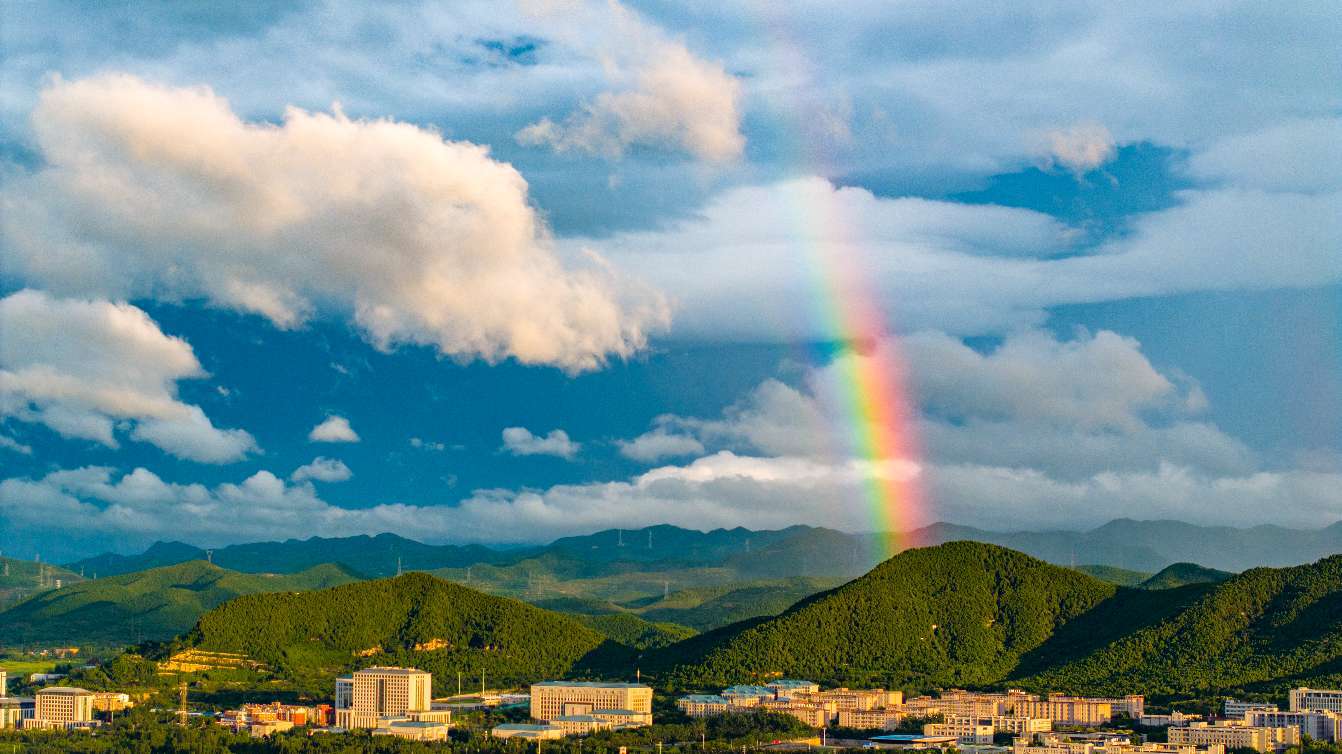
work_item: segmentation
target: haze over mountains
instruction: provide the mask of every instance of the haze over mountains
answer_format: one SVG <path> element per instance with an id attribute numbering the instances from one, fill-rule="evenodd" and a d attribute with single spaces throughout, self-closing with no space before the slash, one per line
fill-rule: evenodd
<path id="1" fill-rule="evenodd" d="M 612 564 L 678 563 L 687 566 L 726 566 L 753 577 L 828 576 L 852 577 L 876 565 L 870 536 L 801 525 L 779 530 L 720 529 L 702 532 L 664 525 L 635 530 L 606 530 L 584 536 L 559 539 L 547 545 L 502 549 L 473 545 L 429 545 L 392 534 L 239 544 L 208 551 L 178 542 L 161 542 L 136 555 L 104 554 L 67 564 L 70 570 L 106 576 L 199 559 L 244 572 L 295 572 L 326 562 L 344 562 L 368 577 L 393 575 L 400 570 L 463 569 L 481 564 L 506 567 L 526 561 L 548 561 L 552 568 L 595 574 L 621 568 Z M 901 539 L 923 545 L 967 540 L 998 544 L 1062 565 L 1103 565 L 1151 574 L 1175 563 L 1189 562 L 1224 571 L 1239 571 L 1258 566 L 1278 567 L 1309 562 L 1342 551 L 1342 522 L 1312 531 L 1273 526 L 1245 528 L 1200 526 L 1174 521 L 1141 521 L 1117 519 L 1090 531 L 996 532 L 942 522 L 910 533 Z"/>

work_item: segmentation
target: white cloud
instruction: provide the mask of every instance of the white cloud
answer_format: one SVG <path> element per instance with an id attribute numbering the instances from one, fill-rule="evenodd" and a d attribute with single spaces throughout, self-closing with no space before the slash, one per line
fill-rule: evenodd
<path id="1" fill-rule="evenodd" d="M 342 416 L 332 415 L 312 428 L 308 435 L 308 439 L 313 442 L 328 442 L 355 443 L 360 441 L 360 437 L 352 428 L 348 420 Z"/>
<path id="2" fill-rule="evenodd" d="M 667 458 L 704 454 L 704 445 L 693 436 L 669 431 L 664 427 L 658 427 L 629 441 L 619 441 L 618 445 L 621 455 L 633 460 L 648 463 Z"/>
<path id="3" fill-rule="evenodd" d="M 127 303 L 56 298 L 35 290 L 22 290 L 0 300 L 0 415 L 44 424 L 64 436 L 91 440 L 113 448 L 118 447 L 117 430 L 128 428 L 131 439 L 150 443 L 173 455 L 200 462 L 221 463 L 238 460 L 257 448 L 252 436 L 242 429 L 217 429 L 199 406 L 183 403 L 177 396 L 177 381 L 207 377 L 188 342 L 164 334 L 145 312 Z"/>
<path id="4" fill-rule="evenodd" d="M 1049 162 L 1058 164 L 1078 175 L 1087 173 L 1114 159 L 1117 153 L 1114 137 L 1101 123 L 1085 122 L 1065 128 L 1051 130 L 1044 134 L 1045 155 Z"/>
<path id="5" fill-rule="evenodd" d="M 581 448 L 579 443 L 571 441 L 567 433 L 561 429 L 554 429 L 544 436 L 536 435 L 522 427 L 509 427 L 502 431 L 503 449 L 514 455 L 549 455 L 572 460 Z"/>
<path id="6" fill-rule="evenodd" d="M 1342 279 L 1342 192 L 1295 193 L 1219 186 L 1181 192 L 1175 206 L 1133 218 L 1127 233 L 1092 247 L 1079 246 L 1080 232 L 1044 214 L 1021 209 L 910 198 L 880 198 L 863 189 L 837 187 L 816 177 L 725 190 L 692 216 L 656 230 L 618 233 L 604 239 L 573 239 L 567 243 L 599 249 L 618 266 L 635 269 L 677 301 L 676 333 L 685 337 L 739 340 L 791 340 L 835 337 L 832 321 L 815 310 L 864 297 L 898 331 L 939 330 L 958 335 L 1001 334 L 1042 324 L 1050 307 L 1203 291 L 1228 291 L 1329 285 Z"/>
<path id="7" fill-rule="evenodd" d="M 324 457 L 317 457 L 313 461 L 298 468 L 290 475 L 290 479 L 296 482 L 311 480 L 327 482 L 341 482 L 352 478 L 353 473 L 343 461 Z"/>
<path id="8" fill-rule="evenodd" d="M 547 145 L 561 152 L 573 150 L 616 158 L 637 145 L 679 150 L 706 161 L 727 161 L 741 157 L 745 144 L 739 108 L 741 85 L 720 64 L 699 59 L 680 41 L 667 39 L 662 32 L 617 2 L 586 8 L 597 12 L 593 22 L 610 29 L 598 48 L 607 76 L 615 80 L 617 89 L 600 93 L 559 122 L 544 118 L 520 130 L 515 138 L 524 145 Z"/>
<path id="9" fill-rule="evenodd" d="M 33 453 L 31 446 L 22 443 L 7 435 L 0 434 L 0 448 L 7 449 L 25 455 L 30 455 Z"/>
<path id="10" fill-rule="evenodd" d="M 1191 156 L 1188 166 L 1189 173 L 1196 178 L 1267 191 L 1325 192 L 1342 190 L 1342 117 L 1285 121 L 1261 131 L 1228 137 Z"/>
<path id="11" fill-rule="evenodd" d="M 432 345 L 447 356 L 556 365 L 574 372 L 599 367 L 609 356 L 626 357 L 644 345 L 648 332 L 664 325 L 668 311 L 659 295 L 617 276 L 590 252 L 560 259 L 519 173 L 473 143 L 446 141 L 434 131 L 390 120 L 362 120 L 289 108 L 279 125 L 243 122 L 224 100 L 205 88 L 164 88 L 127 75 L 107 75 L 76 81 L 53 80 L 44 90 L 31 119 L 43 166 L 5 181 L 5 259 L 9 274 L 59 291 L 107 295 L 204 296 L 215 304 L 262 315 L 281 327 L 295 327 L 324 308 L 348 312 L 371 342 L 384 349 L 403 343 Z"/>

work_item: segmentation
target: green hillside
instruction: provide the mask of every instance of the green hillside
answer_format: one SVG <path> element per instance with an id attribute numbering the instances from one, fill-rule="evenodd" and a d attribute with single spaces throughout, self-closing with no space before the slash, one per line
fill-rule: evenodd
<path id="1" fill-rule="evenodd" d="M 1168 589 L 1192 584 L 1213 583 L 1218 583 L 1232 578 L 1235 574 L 1229 572 L 1208 568 L 1192 563 L 1174 563 L 1139 584 L 1141 588 L 1151 590 Z"/>
<path id="2" fill-rule="evenodd" d="M 776 615 L 806 597 L 838 585 L 835 579 L 798 577 L 784 580 L 752 582 L 713 589 L 684 590 L 652 602 L 639 610 L 639 614 L 648 620 L 678 623 L 701 631 L 709 630 L 751 618 Z"/>
<path id="3" fill-rule="evenodd" d="M 1121 586 L 1130 587 L 1136 587 L 1152 577 L 1152 573 L 1132 570 L 1106 565 L 1083 565 L 1074 567 L 1076 570 L 1101 580 Z"/>
<path id="4" fill-rule="evenodd" d="M 624 613 L 598 615 L 577 615 L 578 620 L 610 639 L 624 645 L 640 650 L 665 647 L 695 635 L 696 631 L 689 627 L 667 622 L 652 622 L 632 614 Z"/>
<path id="5" fill-rule="evenodd" d="M 61 567 L 48 564 L 0 556 L 0 610 L 33 594 L 71 585 L 84 580 L 80 574 Z"/>
<path id="6" fill-rule="evenodd" d="M 485 594 L 423 573 L 410 573 L 394 578 L 361 582 L 313 592 L 262 594 L 240 597 L 205 614 L 181 644 L 206 650 L 243 653 L 283 676 L 311 688 L 325 688 L 333 677 L 354 667 L 378 664 L 408 665 L 431 671 L 442 692 L 459 671 L 474 679 L 484 670 L 490 682 L 516 683 L 566 675 L 604 663 L 632 663 L 632 653 L 574 617 L 548 611 L 514 600 Z"/>
<path id="7" fill-rule="evenodd" d="M 1157 598 L 1170 593 L 1185 594 L 1186 607 L 1118 637 L 1071 661 L 1058 663 L 1023 680 L 1030 684 L 1062 689 L 1106 692 L 1137 688 L 1149 694 L 1180 693 L 1206 689 L 1277 689 L 1292 685 L 1328 685 L 1342 682 L 1342 556 L 1333 556 L 1313 564 L 1281 569 L 1256 568 L 1217 584 L 1202 584 L 1144 593 Z"/>
<path id="8" fill-rule="evenodd" d="M 902 552 L 860 578 L 837 589 L 808 598 L 775 618 L 747 623 L 694 638 L 653 654 L 650 664 L 663 670 L 671 683 L 700 686 L 734 683 L 778 673 L 854 685 L 869 683 L 898 687 L 908 684 L 953 686 L 989 684 L 1007 677 L 1023 654 L 1045 643 L 1057 628 L 1111 598 L 1119 587 L 1000 547 L 970 542 L 959 542 Z"/>
<path id="9" fill-rule="evenodd" d="M 292 575 L 241 574 L 201 561 L 193 561 L 130 574 L 86 581 L 36 595 L 0 613 L 0 644 L 60 643 L 78 645 L 96 644 L 101 645 L 125 644 L 154 639 L 168 639 L 189 629 L 201 615 L 214 607 L 239 595 L 264 592 L 319 589 L 359 579 L 342 566 L 323 565 Z"/>

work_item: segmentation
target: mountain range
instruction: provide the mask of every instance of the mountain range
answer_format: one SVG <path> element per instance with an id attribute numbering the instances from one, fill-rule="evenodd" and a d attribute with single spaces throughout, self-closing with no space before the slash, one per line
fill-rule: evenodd
<path id="1" fill-rule="evenodd" d="M 104 554 L 66 565 L 70 570 L 106 576 L 202 558 L 237 571 L 293 573 L 326 562 L 343 562 L 372 578 L 410 570 L 466 569 L 481 566 L 511 567 L 526 562 L 551 564 L 531 570 L 531 583 L 540 570 L 563 578 L 708 567 L 729 568 L 734 580 L 804 576 L 852 578 L 876 566 L 874 535 L 846 533 L 818 527 L 796 526 L 778 530 L 720 529 L 704 532 L 662 525 L 634 530 L 610 530 L 556 540 L 547 545 L 506 549 L 472 545 L 430 545 L 391 534 L 239 544 L 209 551 L 179 542 L 159 542 L 137 555 Z M 1151 574 L 1178 562 L 1195 562 L 1207 568 L 1237 572 L 1253 567 L 1298 565 L 1342 551 L 1342 522 L 1312 531 L 1272 526 L 1245 528 L 1199 526 L 1176 521 L 1143 521 L 1117 519 L 1092 530 L 996 532 L 942 522 L 901 535 L 901 540 L 926 545 L 965 540 L 1001 545 L 1056 564 L 1106 566 Z"/>
<path id="2" fill-rule="evenodd" d="M 310 592 L 245 595 L 210 611 L 173 648 L 245 653 L 278 678 L 317 688 L 348 668 L 377 663 L 413 664 L 453 678 L 458 671 L 520 682 L 549 677 L 642 677 L 668 689 L 705 689 L 783 675 L 808 677 L 827 684 L 873 684 L 914 690 L 956 685 L 1110 694 L 1122 692 L 1172 696 L 1236 691 L 1275 692 L 1289 685 L 1342 683 L 1342 555 L 1291 568 L 1258 568 L 1225 579 L 1156 590 L 1123 587 L 998 546 L 972 542 L 957 542 L 903 552 L 840 587 L 806 597 L 776 616 L 757 617 L 661 646 L 646 644 L 641 650 L 591 627 L 581 618 L 482 593 L 421 573 Z"/>

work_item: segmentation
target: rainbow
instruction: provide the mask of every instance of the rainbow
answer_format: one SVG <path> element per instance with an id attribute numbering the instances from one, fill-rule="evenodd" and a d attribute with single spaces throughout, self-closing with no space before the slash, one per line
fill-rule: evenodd
<path id="1" fill-rule="evenodd" d="M 842 442 L 846 456 L 859 458 L 859 467 L 865 470 L 862 503 L 868 512 L 874 557 L 882 559 L 918 544 L 912 531 L 930 518 L 916 468 L 923 456 L 916 436 L 916 414 L 909 396 L 898 344 L 886 327 L 889 319 L 869 281 L 876 276 L 863 269 L 864 251 L 844 233 L 853 225 L 828 189 L 822 201 L 799 201 L 794 213 L 816 289 L 813 301 L 815 318 L 826 338 L 840 349 L 834 362 L 838 384 L 830 386 L 843 417 Z M 790 30 L 769 16 L 768 4 L 758 6 L 777 53 L 785 58 L 782 69 L 813 80 L 808 62 L 798 53 L 799 47 L 790 41 Z M 837 171 L 826 169 L 824 151 L 798 127 L 791 136 L 802 174 L 828 176 Z M 813 103 L 795 103 L 794 113 L 808 113 Z"/>
<path id="2" fill-rule="evenodd" d="M 838 207 L 811 207 L 812 218 L 823 210 L 828 221 L 807 236 L 807 249 L 817 289 L 818 321 L 840 350 L 833 364 L 837 384 L 831 386 L 842 414 L 845 450 L 862 461 L 864 499 L 873 536 L 873 557 L 883 559 L 917 544 L 911 532 L 925 517 L 925 503 L 918 476 L 907 467 L 922 457 L 915 430 L 916 414 L 908 397 L 897 341 L 885 327 L 888 317 L 859 269 L 863 251 L 843 238 Z"/>

